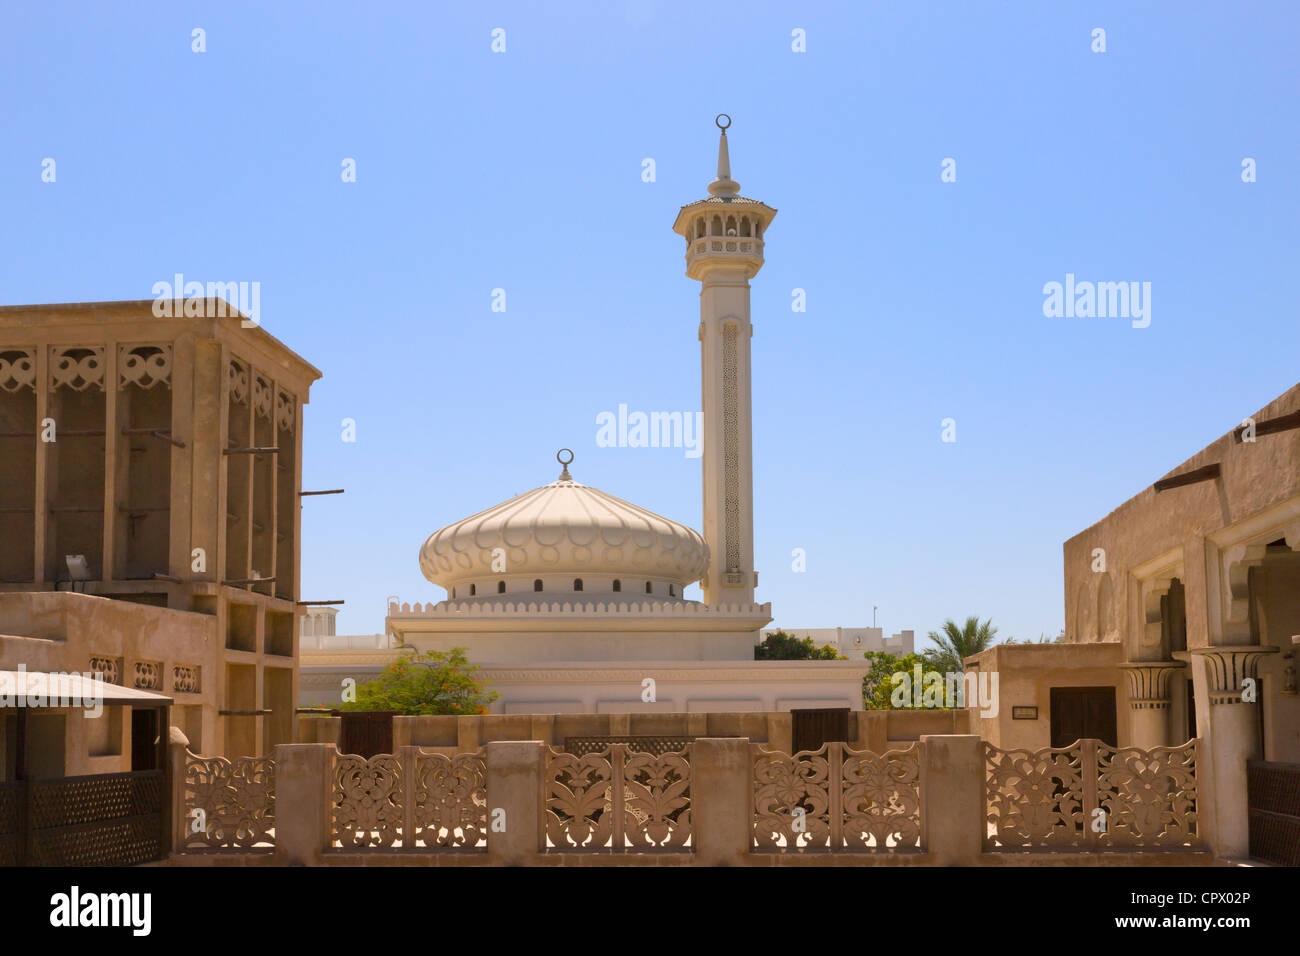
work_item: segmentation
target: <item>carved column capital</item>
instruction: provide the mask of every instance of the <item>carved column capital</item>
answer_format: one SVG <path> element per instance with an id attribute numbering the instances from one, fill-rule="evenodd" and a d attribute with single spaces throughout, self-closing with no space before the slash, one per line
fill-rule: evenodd
<path id="1" fill-rule="evenodd" d="M 1167 710 L 1170 705 L 1170 693 L 1171 679 L 1175 671 L 1186 666 L 1182 661 L 1162 660 L 1160 661 L 1133 661 L 1120 664 L 1120 668 L 1126 672 L 1128 679 L 1130 703 L 1132 710 Z"/>
<path id="2" fill-rule="evenodd" d="M 1258 661 L 1264 655 L 1278 652 L 1276 648 L 1270 646 L 1244 645 L 1210 647 L 1195 649 L 1191 653 L 1204 656 L 1206 660 L 1210 704 L 1235 704 L 1246 703 L 1242 699 L 1243 682 L 1247 679 L 1258 680 Z"/>

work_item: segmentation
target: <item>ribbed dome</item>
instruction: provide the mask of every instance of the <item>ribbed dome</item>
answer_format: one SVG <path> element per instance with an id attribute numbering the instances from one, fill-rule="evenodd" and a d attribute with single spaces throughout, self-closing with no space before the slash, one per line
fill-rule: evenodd
<path id="1" fill-rule="evenodd" d="M 532 490 L 432 533 L 421 548 L 420 563 L 424 577 L 443 587 L 490 578 L 513 579 L 543 574 L 633 578 L 650 577 L 686 585 L 702 578 L 708 569 L 708 548 L 701 535 L 686 526 L 604 492 L 572 480 L 566 467 L 559 480 Z"/>

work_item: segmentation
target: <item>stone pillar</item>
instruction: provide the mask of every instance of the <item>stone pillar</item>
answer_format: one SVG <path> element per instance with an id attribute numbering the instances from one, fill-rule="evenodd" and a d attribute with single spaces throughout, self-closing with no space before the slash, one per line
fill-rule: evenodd
<path id="1" fill-rule="evenodd" d="M 544 745 L 539 741 L 495 741 L 486 744 L 487 836 L 489 858 L 494 865 L 519 865 L 531 863 L 544 848 L 543 814 L 545 755 Z"/>
<path id="2" fill-rule="evenodd" d="M 479 717 L 472 715 L 456 716 L 457 726 L 457 745 L 459 753 L 476 752 L 480 746 L 480 726 Z"/>
<path id="3" fill-rule="evenodd" d="M 1146 749 L 1174 745 L 1170 724 L 1170 690 L 1172 676 L 1176 670 L 1185 666 L 1181 661 L 1138 661 L 1124 663 L 1119 666 L 1127 673 L 1130 705 L 1132 712 L 1130 745 Z"/>
<path id="4" fill-rule="evenodd" d="M 1249 678 L 1258 686 L 1258 660 L 1263 654 L 1276 652 L 1276 648 L 1251 645 L 1198 648 L 1191 652 L 1205 658 L 1208 692 L 1209 727 L 1207 736 L 1212 780 L 1215 821 L 1212 833 L 1213 851 L 1219 857 L 1245 857 L 1249 855 L 1247 776 L 1246 762 L 1262 756 L 1259 727 L 1258 700 L 1243 700 L 1243 685 Z"/>
<path id="5" fill-rule="evenodd" d="M 282 744 L 275 747 L 276 856 L 278 865 L 322 865 L 324 849 L 332 843 L 332 827 L 327 799 L 336 748 L 333 744 Z"/>
<path id="6" fill-rule="evenodd" d="M 695 741 L 693 750 L 692 825 L 696 864 L 702 866 L 740 865 L 749 852 L 752 838 L 752 762 L 749 738 L 700 738 Z"/>
<path id="7" fill-rule="evenodd" d="M 978 863 L 986 827 L 984 812 L 985 774 L 982 741 L 978 735 L 921 735 L 921 754 L 922 845 L 936 865 L 972 865 Z"/>
<path id="8" fill-rule="evenodd" d="M 189 741 L 179 728 L 172 726 L 169 731 L 168 758 L 170 781 L 170 793 L 168 797 L 171 801 L 170 826 L 170 853 L 182 852 L 190 823 L 185 806 L 185 782 L 188 745 Z"/>
<path id="9" fill-rule="evenodd" d="M 784 712 L 771 712 L 767 714 L 767 730 L 768 736 L 767 749 L 778 751 L 787 754 L 792 754 L 792 716 L 790 711 Z"/>

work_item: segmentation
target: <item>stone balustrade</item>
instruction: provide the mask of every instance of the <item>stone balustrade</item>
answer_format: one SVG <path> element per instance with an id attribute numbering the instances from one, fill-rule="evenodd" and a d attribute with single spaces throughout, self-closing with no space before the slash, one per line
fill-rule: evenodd
<path id="1" fill-rule="evenodd" d="M 573 754 L 537 740 L 494 740 L 472 752 L 443 754 L 408 745 L 368 759 L 340 752 L 332 743 L 279 745 L 273 758 L 197 757 L 173 741 L 174 808 L 173 865 L 210 862 L 322 865 L 596 865 L 612 863 L 661 865 L 916 864 L 969 865 L 1036 859 L 1025 852 L 1052 854 L 1059 862 L 1177 864 L 1210 862 L 1197 824 L 1199 740 L 1175 748 L 1115 749 L 1091 739 L 1058 750 L 1002 751 L 971 735 L 928 735 L 901 749 L 878 753 L 834 742 L 792 756 L 737 737 L 698 737 L 676 752 L 650 753 L 616 741 L 594 751 Z"/>

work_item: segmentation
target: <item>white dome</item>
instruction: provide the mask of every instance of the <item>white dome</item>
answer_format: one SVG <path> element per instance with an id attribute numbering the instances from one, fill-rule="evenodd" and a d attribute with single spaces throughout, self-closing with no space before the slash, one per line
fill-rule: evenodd
<path id="1" fill-rule="evenodd" d="M 457 584 L 494 580 L 511 581 L 548 575 L 584 575 L 594 579 L 654 579 L 684 586 L 702 578 L 708 569 L 708 548 L 702 536 L 693 529 L 594 488 L 575 482 L 566 468 L 560 478 L 432 533 L 421 548 L 420 565 L 425 578 L 450 590 Z"/>

